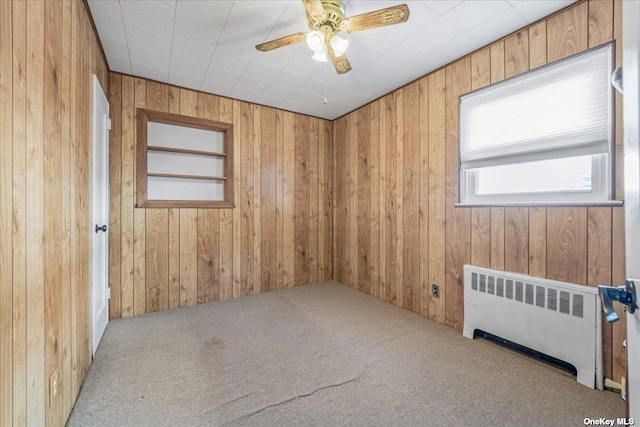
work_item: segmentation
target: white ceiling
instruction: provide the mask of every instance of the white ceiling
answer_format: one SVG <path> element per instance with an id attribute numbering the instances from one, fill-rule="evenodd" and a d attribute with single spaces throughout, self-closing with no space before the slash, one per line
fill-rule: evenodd
<path id="1" fill-rule="evenodd" d="M 258 52 L 254 45 L 297 32 L 309 30 L 302 0 L 248 1 L 188 0 L 89 0 L 89 5 L 111 70 L 229 97 L 329 119 L 335 119 L 401 86 L 570 4 L 576 0 L 447 0 L 403 1 L 410 7 L 410 17 L 406 23 L 349 34 L 341 33 L 350 43 L 347 54 L 353 70 L 339 76 L 331 65 L 314 61 L 305 42 L 266 52 Z M 399 4 L 404 0 L 344 0 L 349 16 Z M 323 102 L 325 95 L 325 77 L 327 104 Z"/>

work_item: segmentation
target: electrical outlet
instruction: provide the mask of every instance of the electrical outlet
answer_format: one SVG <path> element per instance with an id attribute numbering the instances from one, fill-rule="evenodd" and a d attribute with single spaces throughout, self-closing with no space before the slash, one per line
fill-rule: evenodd
<path id="1" fill-rule="evenodd" d="M 440 288 L 438 284 L 432 284 L 431 287 L 431 292 L 433 297 L 436 298 L 440 298 Z"/>

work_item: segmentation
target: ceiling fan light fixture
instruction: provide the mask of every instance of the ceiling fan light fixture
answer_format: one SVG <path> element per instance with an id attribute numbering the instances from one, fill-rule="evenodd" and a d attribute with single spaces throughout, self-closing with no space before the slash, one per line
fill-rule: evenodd
<path id="1" fill-rule="evenodd" d="M 315 60 L 322 62 L 328 62 L 328 59 L 327 52 L 326 48 L 324 48 L 319 51 L 318 51 L 311 57 Z"/>
<path id="2" fill-rule="evenodd" d="M 349 41 L 337 35 L 336 35 L 330 40 L 330 44 L 333 49 L 335 56 L 338 57 L 342 56 L 346 51 L 349 45 Z"/>
<path id="3" fill-rule="evenodd" d="M 315 30 L 316 31 L 311 31 L 307 34 L 306 38 L 306 42 L 309 48 L 315 52 L 321 52 L 325 44 L 325 36 L 321 31 Z"/>

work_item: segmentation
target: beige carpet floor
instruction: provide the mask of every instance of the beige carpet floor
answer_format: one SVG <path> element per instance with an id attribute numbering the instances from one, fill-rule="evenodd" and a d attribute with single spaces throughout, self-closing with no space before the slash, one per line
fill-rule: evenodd
<path id="1" fill-rule="evenodd" d="M 68 426 L 507 426 L 582 426 L 584 418 L 624 417 L 624 404 L 617 394 L 588 389 L 560 370 L 482 340 L 469 340 L 456 331 L 335 282 L 328 282 L 110 322 L 69 420 Z"/>

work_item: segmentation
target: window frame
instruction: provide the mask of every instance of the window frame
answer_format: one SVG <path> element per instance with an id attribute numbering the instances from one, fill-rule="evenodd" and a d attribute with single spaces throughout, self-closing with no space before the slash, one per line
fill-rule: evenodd
<path id="1" fill-rule="evenodd" d="M 616 121 L 615 106 L 615 92 L 613 87 L 609 85 L 607 94 L 609 108 L 607 120 L 607 152 L 600 154 L 592 154 L 592 190 L 571 190 L 552 192 L 517 192 L 494 194 L 479 195 L 476 190 L 476 174 L 483 166 L 463 169 L 460 153 L 462 151 L 460 137 L 458 141 L 459 193 L 457 206 L 463 207 L 480 206 L 619 206 L 623 202 L 616 200 L 615 186 L 616 174 L 616 144 L 615 125 Z M 461 135 L 462 121 L 461 104 L 462 98 L 474 93 L 507 84 L 515 79 L 522 79 L 529 75 L 542 72 L 549 67 L 556 67 L 560 64 L 603 48 L 608 48 L 609 61 L 608 68 L 611 73 L 615 67 L 615 40 L 614 40 L 517 75 L 485 87 L 470 91 L 459 96 L 458 103 L 458 135 Z M 513 165 L 526 162 L 514 161 L 503 165 Z M 580 197 L 587 193 L 591 193 L 590 197 Z M 530 161 L 538 160 L 533 157 Z M 553 158 L 559 159 L 566 156 Z"/>
<path id="2" fill-rule="evenodd" d="M 136 190 L 137 202 L 136 207 L 143 208 L 234 208 L 233 142 L 233 124 L 139 108 L 136 111 L 137 128 L 136 147 Z M 176 153 L 223 158 L 224 170 L 224 176 L 218 177 L 206 177 L 205 179 L 220 180 L 224 181 L 224 200 L 164 200 L 148 198 L 148 151 L 169 152 Z M 149 148 L 148 141 L 148 122 L 167 124 L 176 126 L 200 129 L 222 133 L 224 137 L 224 152 L 199 152 L 177 148 L 163 147 L 159 149 Z M 201 176 L 162 174 L 155 175 L 186 179 L 203 179 Z"/>

